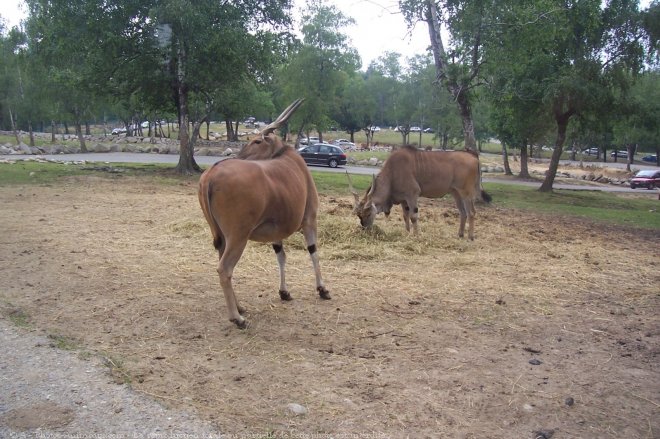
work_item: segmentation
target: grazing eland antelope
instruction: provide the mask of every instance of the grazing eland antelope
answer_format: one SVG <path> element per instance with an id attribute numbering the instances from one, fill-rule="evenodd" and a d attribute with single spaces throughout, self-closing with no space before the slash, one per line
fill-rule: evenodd
<path id="1" fill-rule="evenodd" d="M 245 309 L 238 304 L 232 284 L 232 274 L 249 240 L 271 243 L 276 254 L 280 273 L 280 286 L 279 293 L 282 300 L 291 300 L 285 281 L 285 268 L 286 256 L 282 241 L 298 230 L 302 230 L 312 262 L 316 278 L 316 289 L 322 299 L 330 299 L 330 295 L 322 280 L 317 249 L 317 214 L 319 202 L 315 184 L 302 157 L 273 132 L 285 123 L 302 102 L 299 98 L 291 104 L 275 121 L 267 126 L 243 148 L 236 158 L 219 161 L 203 173 L 200 179 L 198 194 L 200 205 L 211 230 L 214 245 L 219 253 L 218 271 L 228 310 L 229 320 L 241 328 L 247 327 L 247 322 L 243 316 Z"/>
<path id="2" fill-rule="evenodd" d="M 359 218 L 363 227 L 370 227 L 373 223 L 376 215 L 382 211 L 388 216 L 392 206 L 401 203 L 406 230 L 410 232 L 410 221 L 412 225 L 414 234 L 418 233 L 418 200 L 420 196 L 430 198 L 440 198 L 450 192 L 454 198 L 460 215 L 459 237 L 463 237 L 466 220 L 469 222 L 468 237 L 474 240 L 474 218 L 476 213 L 474 205 L 475 200 L 479 195 L 485 202 L 491 202 L 491 197 L 481 187 L 479 163 L 478 157 L 471 152 L 461 151 L 423 151 L 411 146 L 405 146 L 394 151 L 385 162 L 380 173 L 374 177 L 371 185 L 362 199 L 353 188 L 349 178 L 349 184 L 356 201 L 354 212 Z"/>

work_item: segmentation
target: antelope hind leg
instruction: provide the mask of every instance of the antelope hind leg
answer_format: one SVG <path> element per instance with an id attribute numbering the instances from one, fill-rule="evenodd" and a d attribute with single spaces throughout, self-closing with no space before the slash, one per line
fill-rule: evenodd
<path id="1" fill-rule="evenodd" d="M 236 298 L 232 283 L 233 270 L 243 251 L 245 244 L 239 248 L 233 248 L 228 245 L 220 258 L 218 268 L 218 272 L 222 289 L 225 297 L 229 320 L 241 329 L 245 329 L 248 325 L 247 320 L 241 314 L 245 312 L 245 308 L 240 306 Z"/>
<path id="2" fill-rule="evenodd" d="M 327 300 L 331 299 L 330 292 L 326 289 L 321 275 L 319 259 L 316 244 L 316 226 L 312 227 L 303 227 L 303 233 L 312 262 L 316 280 L 316 289 L 321 299 Z"/>

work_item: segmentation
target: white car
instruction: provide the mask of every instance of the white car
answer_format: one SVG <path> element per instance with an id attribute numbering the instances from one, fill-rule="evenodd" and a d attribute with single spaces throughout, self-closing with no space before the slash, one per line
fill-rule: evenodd
<path id="1" fill-rule="evenodd" d="M 319 143 L 320 141 L 318 137 L 310 137 L 308 138 L 304 137 L 300 139 L 299 143 L 302 145 L 313 145 Z"/>
<path id="2" fill-rule="evenodd" d="M 341 147 L 342 149 L 347 150 L 354 150 L 355 148 L 355 144 L 346 139 L 338 139 L 333 142 L 333 144 L 334 144 Z"/>

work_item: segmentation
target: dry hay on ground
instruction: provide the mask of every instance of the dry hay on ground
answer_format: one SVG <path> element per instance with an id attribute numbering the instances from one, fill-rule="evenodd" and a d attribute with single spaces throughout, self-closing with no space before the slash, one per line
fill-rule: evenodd
<path id="1" fill-rule="evenodd" d="M 390 219 L 377 218 L 375 232 L 360 231 L 348 198 L 322 197 L 319 244 L 322 270 L 334 300 L 321 302 L 315 292 L 312 268 L 300 235 L 286 241 L 289 288 L 295 300 L 287 304 L 279 301 L 277 263 L 269 245 L 250 243 L 233 276 L 238 298 L 248 309 L 250 328 L 242 332 L 228 322 L 216 271 L 217 258 L 191 182 L 175 186 L 156 185 L 123 177 L 113 180 L 80 178 L 58 187 L 0 187 L 1 214 L 2 308 L 26 313 L 34 327 L 76 342 L 80 348 L 105 355 L 116 379 L 169 405 L 194 409 L 228 433 L 278 435 L 297 433 L 378 433 L 372 437 L 441 437 L 490 438 L 533 437 L 531 432 L 554 429 L 557 437 L 648 438 L 660 434 L 658 355 L 660 335 L 658 320 L 658 234 L 498 208 L 479 206 L 474 243 L 456 238 L 458 217 L 450 200 L 422 201 L 420 237 L 406 235 L 397 207 Z M 303 404 L 309 413 L 298 417 L 286 409 L 289 403 Z"/>

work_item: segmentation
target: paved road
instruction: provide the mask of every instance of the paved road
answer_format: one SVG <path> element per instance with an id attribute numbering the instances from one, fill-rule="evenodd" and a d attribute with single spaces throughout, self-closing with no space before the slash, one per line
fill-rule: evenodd
<path id="1" fill-rule="evenodd" d="M 79 161 L 117 163 L 147 163 L 174 164 L 178 163 L 179 155 L 140 153 L 112 152 L 114 153 L 91 153 L 48 155 L 33 156 L 29 155 L 0 155 L 0 159 L 14 160 L 41 157 L 48 160 Z M 556 189 L 601 191 L 606 192 L 621 192 L 657 196 L 657 191 L 633 190 L 627 187 L 608 185 L 578 185 L 555 182 L 553 186 Z M 343 173 L 347 171 L 352 174 L 370 175 L 379 171 L 372 167 L 348 166 L 333 169 L 327 167 L 313 166 L 309 168 L 315 171 Z M 539 187 L 541 183 L 485 176 L 482 180 L 487 183 L 492 182 L 522 185 L 532 187 Z M 195 159 L 199 165 L 210 165 L 224 158 L 216 156 L 196 156 Z M 624 163 L 606 163 L 588 162 L 600 166 L 626 167 Z M 656 166 L 635 165 L 636 169 L 652 169 Z M 570 161 L 562 161 L 562 164 L 570 164 Z"/>

